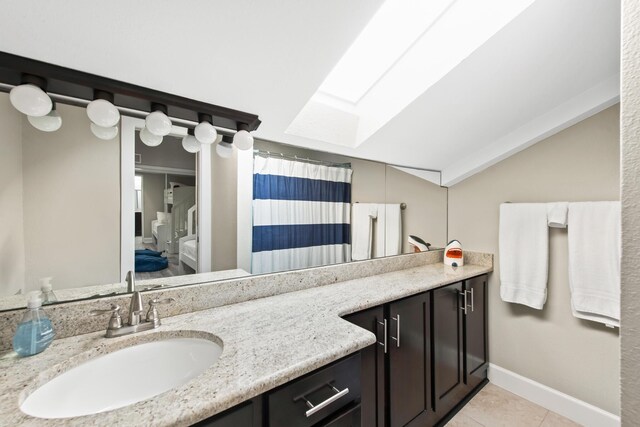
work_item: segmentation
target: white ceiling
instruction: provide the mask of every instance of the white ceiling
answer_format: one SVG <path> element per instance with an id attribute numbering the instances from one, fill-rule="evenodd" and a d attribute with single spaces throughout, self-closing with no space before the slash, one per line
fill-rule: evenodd
<path id="1" fill-rule="evenodd" d="M 269 140 L 397 164 L 443 170 L 443 184 L 450 185 L 618 101 L 619 90 L 620 3 L 616 0 L 538 0 L 407 106 L 355 149 L 284 133 L 383 2 L 379 0 L 265 1 L 236 0 L 152 1 L 109 1 L 67 0 L 61 3 L 32 0 L 0 0 L 0 50 L 9 52 L 260 115 L 263 123 L 255 135 Z"/>

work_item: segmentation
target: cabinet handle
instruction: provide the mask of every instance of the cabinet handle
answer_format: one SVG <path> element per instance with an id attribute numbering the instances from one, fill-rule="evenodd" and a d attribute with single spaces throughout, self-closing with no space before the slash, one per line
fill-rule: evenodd
<path id="1" fill-rule="evenodd" d="M 383 325 L 383 342 L 378 342 L 379 345 L 383 346 L 384 350 L 384 352 L 386 355 L 388 350 L 387 341 L 387 332 L 388 326 L 387 319 L 383 319 L 383 322 L 377 321 L 378 324 Z"/>
<path id="2" fill-rule="evenodd" d="M 391 319 L 396 321 L 396 337 L 391 337 L 392 339 L 396 341 L 396 347 L 399 348 L 400 346 L 400 316 L 399 314 L 395 316 L 397 317 L 391 317 L 393 318 Z"/>
<path id="3" fill-rule="evenodd" d="M 325 384 L 332 389 L 337 393 L 317 405 L 313 405 L 304 395 L 300 398 L 305 401 L 307 405 L 310 409 L 305 412 L 307 418 L 326 407 L 340 398 L 348 394 L 349 392 L 349 387 L 342 390 L 339 390 L 330 384 Z"/>
<path id="4" fill-rule="evenodd" d="M 472 288 L 470 289 L 471 299 L 471 311 L 474 312 L 474 289 Z"/>
<path id="5" fill-rule="evenodd" d="M 467 291 L 462 291 L 457 293 L 462 296 L 463 296 L 463 306 L 458 308 L 464 312 L 464 315 L 467 315 L 467 309 L 468 305 L 467 300 Z"/>

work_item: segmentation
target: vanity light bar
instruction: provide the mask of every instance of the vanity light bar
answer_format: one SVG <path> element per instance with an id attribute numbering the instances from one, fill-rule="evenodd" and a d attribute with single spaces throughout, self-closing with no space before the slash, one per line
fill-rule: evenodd
<path id="1" fill-rule="evenodd" d="M 61 103 L 81 107 L 86 107 L 91 101 L 89 100 L 73 97 L 56 93 L 46 92 L 52 100 Z M 149 112 L 115 105 L 121 114 L 136 118 L 145 119 Z M 182 119 L 170 116 L 172 123 L 178 125 L 189 128 L 194 127 L 199 123 L 196 121 Z M 224 128 L 216 126 L 217 131 L 222 135 L 225 135 L 231 138 L 238 130 Z M 0 83 L 0 92 L 10 92 L 14 85 L 4 83 Z"/>
<path id="2" fill-rule="evenodd" d="M 144 117 L 148 114 L 150 103 L 162 104 L 167 106 L 167 115 L 173 118 L 176 123 L 183 120 L 192 125 L 199 123 L 197 114 L 206 114 L 212 117 L 212 124 L 217 128 L 239 131 L 245 125 L 247 130 L 252 131 L 258 128 L 261 122 L 257 115 L 179 96 L 92 74 L 11 54 L 4 52 L 0 52 L 0 82 L 12 86 L 21 85 L 24 73 L 46 79 L 48 93 L 87 101 L 85 105 L 94 98 L 94 90 L 109 92 L 114 95 L 114 103 L 121 112 L 129 111 L 144 112 Z"/>

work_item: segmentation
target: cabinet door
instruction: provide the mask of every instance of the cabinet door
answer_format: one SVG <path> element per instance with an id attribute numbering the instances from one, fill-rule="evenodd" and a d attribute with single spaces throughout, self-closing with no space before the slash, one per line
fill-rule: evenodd
<path id="1" fill-rule="evenodd" d="M 468 390 L 465 386 L 463 375 L 463 314 L 462 307 L 464 303 L 462 298 L 463 284 L 462 282 L 435 289 L 432 293 L 432 322 L 433 340 L 434 394 L 433 398 L 434 408 L 439 419 L 445 415 L 463 399 Z"/>
<path id="2" fill-rule="evenodd" d="M 385 354 L 383 345 L 378 344 L 384 342 L 384 330 L 381 324 L 384 320 L 383 305 L 346 316 L 344 319 L 374 333 L 378 339 L 378 343 L 361 350 L 361 408 L 362 426 L 383 427 L 385 418 Z"/>
<path id="3" fill-rule="evenodd" d="M 257 397 L 238 405 L 222 413 L 200 422 L 194 425 L 194 427 L 259 427 L 263 426 L 262 413 L 262 397 Z"/>
<path id="4" fill-rule="evenodd" d="M 389 303 L 388 328 L 388 363 L 389 423 L 390 427 L 398 427 L 408 425 L 426 425 L 431 414 L 430 395 L 430 331 L 429 322 L 430 296 L 427 292 L 395 302 Z"/>
<path id="5" fill-rule="evenodd" d="M 486 378 L 486 374 L 488 362 L 487 335 L 487 301 L 486 296 L 487 276 L 484 275 L 465 281 L 465 290 L 467 294 L 468 305 L 464 323 L 465 361 L 464 374 L 465 372 L 465 382 L 470 388 L 474 388 Z"/>

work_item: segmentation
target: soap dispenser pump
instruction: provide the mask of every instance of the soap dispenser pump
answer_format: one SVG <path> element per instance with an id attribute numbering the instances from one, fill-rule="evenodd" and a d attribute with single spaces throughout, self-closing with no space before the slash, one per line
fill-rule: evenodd
<path id="1" fill-rule="evenodd" d="M 13 339 L 13 347 L 15 352 L 20 356 L 31 356 L 39 353 L 45 350 L 51 343 L 55 337 L 55 333 L 50 320 L 42 308 L 42 300 L 40 291 L 33 291 L 28 294 L 27 310 L 18 326 Z"/>

